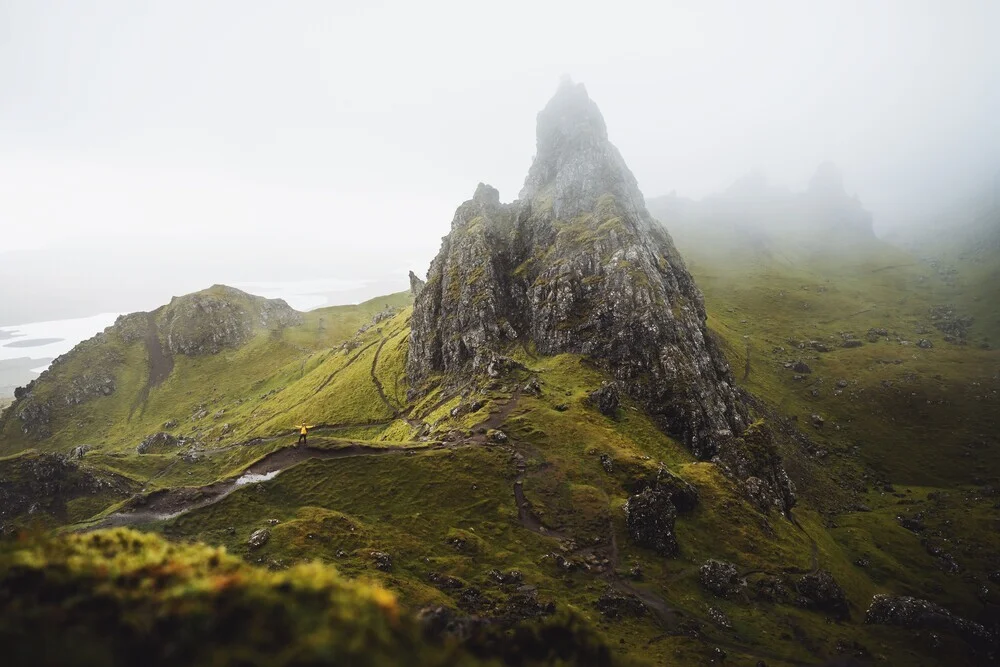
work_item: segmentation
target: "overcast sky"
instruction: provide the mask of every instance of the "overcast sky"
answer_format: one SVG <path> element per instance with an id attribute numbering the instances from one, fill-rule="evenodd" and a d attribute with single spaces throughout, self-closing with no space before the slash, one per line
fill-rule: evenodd
<path id="1" fill-rule="evenodd" d="M 221 250 L 242 243 L 263 245 L 280 264 L 296 256 L 338 278 L 353 271 L 424 272 L 457 206 L 483 181 L 496 185 L 505 201 L 515 198 L 533 156 L 535 117 L 565 73 L 584 84 L 605 115 L 610 134 L 648 197 L 671 192 L 696 198 L 721 189 L 749 170 L 762 169 L 772 182 L 801 190 L 820 161 L 834 160 L 883 229 L 985 177 L 1000 155 L 1000 2 L 993 0 L 670 2 L 461 2 L 125 0 L 0 0 L 0 252 L 109 233 L 128 246 L 128 234 L 151 233 Z"/>

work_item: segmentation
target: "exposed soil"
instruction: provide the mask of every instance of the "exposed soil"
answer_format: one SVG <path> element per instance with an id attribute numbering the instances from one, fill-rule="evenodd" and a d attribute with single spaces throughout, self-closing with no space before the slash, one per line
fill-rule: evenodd
<path id="1" fill-rule="evenodd" d="M 147 353 L 148 369 L 148 377 L 146 383 L 131 406 L 128 419 L 130 420 L 137 409 L 144 408 L 151 390 L 163 382 L 172 372 L 174 364 L 173 357 L 164 351 L 160 339 L 154 314 L 151 312 L 147 314 L 147 332 L 144 340 Z"/>

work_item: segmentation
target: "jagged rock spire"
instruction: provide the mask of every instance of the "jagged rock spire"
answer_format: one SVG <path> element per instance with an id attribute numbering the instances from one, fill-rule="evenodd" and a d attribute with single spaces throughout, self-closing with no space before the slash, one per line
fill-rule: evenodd
<path id="1" fill-rule="evenodd" d="M 560 85 L 555 95 L 537 117 L 536 155 L 519 196 L 523 201 L 542 197 L 551 198 L 555 214 L 568 219 L 592 207 L 600 196 L 613 193 L 634 215 L 645 210 L 644 201 L 635 178 L 617 150 L 609 141 L 605 121 L 597 105 L 590 99 L 584 86 L 565 78 Z"/>
<path id="2" fill-rule="evenodd" d="M 832 161 L 827 161 L 820 164 L 809 182 L 808 193 L 819 196 L 840 198 L 847 196 L 843 184 L 843 177 L 839 168 Z"/>
<path id="3" fill-rule="evenodd" d="M 602 364 L 632 399 L 640 403 L 665 430 L 683 440 L 700 459 L 718 458 L 733 475 L 748 482 L 757 496 L 786 508 L 792 501 L 790 485 L 776 458 L 750 457 L 738 444 L 750 420 L 737 394 L 727 362 L 708 334 L 703 299 L 666 231 L 648 213 L 634 177 L 609 139 L 604 119 L 582 85 L 565 82 L 538 117 L 537 153 L 519 200 L 503 205 L 496 190 L 480 183 L 474 196 L 457 209 L 451 228 L 429 270 L 427 283 L 414 302 L 407 370 L 414 387 L 441 373 L 455 377 L 482 369 L 510 346 L 531 341 L 540 354 L 576 353 L 586 355 Z"/>

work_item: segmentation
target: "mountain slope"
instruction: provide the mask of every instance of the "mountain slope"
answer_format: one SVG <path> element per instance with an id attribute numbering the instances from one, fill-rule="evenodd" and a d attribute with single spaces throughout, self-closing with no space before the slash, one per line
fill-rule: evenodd
<path id="1" fill-rule="evenodd" d="M 309 598 L 314 618 L 296 624 L 303 576 L 325 582 L 339 575 L 376 582 L 398 596 L 400 624 L 379 635 L 374 647 L 388 656 L 441 657 L 415 642 L 411 616 L 421 613 L 422 630 L 482 659 L 554 661 L 556 650 L 567 664 L 599 664 L 610 657 L 636 664 L 818 664 L 870 660 L 909 665 L 991 663 L 996 601 L 989 577 L 996 567 L 995 503 L 990 384 L 973 385 L 969 362 L 993 363 L 990 351 L 935 340 L 930 349 L 854 328 L 874 317 L 901 338 L 938 284 L 916 290 L 878 245 L 839 275 L 811 255 L 775 265 L 776 245 L 759 245 L 744 259 L 711 266 L 692 250 L 689 274 L 668 236 L 644 210 L 641 197 L 583 89 L 569 87 L 539 117 L 539 154 L 519 201 L 504 205 L 487 185 L 461 207 L 424 286 L 411 277 L 416 302 L 405 293 L 353 307 L 288 314 L 273 328 L 255 315 L 262 303 L 220 287 L 155 310 L 157 342 L 114 328 L 77 348 L 3 414 L 0 475 L 17 475 L 17 506 L 4 527 L 87 531 L 130 525 L 183 544 L 194 540 L 221 547 L 259 568 L 218 561 L 239 580 L 219 579 L 203 555 L 153 538 L 102 532 L 40 547 L 2 544 L 0 577 L 46 599 L 50 575 L 74 590 L 83 605 L 125 595 L 107 563 L 136 560 L 120 571 L 148 582 L 177 571 L 166 591 L 197 597 L 172 619 L 202 640 L 204 613 L 246 595 L 263 597 L 289 651 L 338 650 L 313 623 L 381 595 L 340 581 Z M 188 355 L 166 338 L 169 311 L 206 300 L 228 300 L 184 321 L 205 353 Z M 255 610 L 245 609 L 246 623 L 218 642 L 217 660 L 241 654 L 243 631 L 260 654 L 270 651 L 270 626 L 257 638 Z M 25 490 L 58 459 L 58 497 L 33 512 Z M 49 402 L 49 428 L 25 431 L 21 410 Z M 19 632 L 34 611 L 5 605 L 2 624 Z M 141 591 L 135 594 L 139 626 L 164 599 Z M 232 340 L 209 333 L 247 330 L 218 324 L 243 311 L 251 333 Z M 115 388 L 64 401 L 94 376 Z M 967 458 L 951 452 L 975 430 L 985 435 Z M 801 496 L 794 508 L 781 490 L 786 468 Z M 307 446 L 296 446 L 295 424 L 315 424 Z M 344 609 L 326 604 L 329 591 L 344 591 Z M 948 415 L 953 434 L 927 427 Z M 103 494 L 90 492 L 97 478 L 115 483 Z M 173 367 L 160 374 L 156 342 Z M 67 618 L 43 604 L 38 618 Z M 148 326 L 149 313 L 122 320 Z M 164 647 L 153 633 L 142 646 Z M 705 288 L 705 309 L 691 276 Z"/>

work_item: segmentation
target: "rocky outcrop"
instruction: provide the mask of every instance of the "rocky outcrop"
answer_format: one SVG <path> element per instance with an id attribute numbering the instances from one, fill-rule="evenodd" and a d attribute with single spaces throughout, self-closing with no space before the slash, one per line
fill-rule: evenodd
<path id="1" fill-rule="evenodd" d="M 728 598 L 733 597 L 743 592 L 747 585 L 746 580 L 739 575 L 739 571 L 734 564 L 724 561 L 709 559 L 699 569 L 699 583 L 705 588 L 716 596 L 722 598 Z"/>
<path id="2" fill-rule="evenodd" d="M 651 549 L 661 555 L 671 557 L 677 555 L 679 549 L 674 530 L 677 513 L 668 490 L 653 486 L 629 497 L 624 507 L 627 529 L 630 537 L 637 545 Z"/>
<path id="3" fill-rule="evenodd" d="M 174 299 L 157 314 L 166 347 L 170 353 L 192 356 L 217 353 L 226 348 L 234 348 L 243 345 L 260 329 L 275 329 L 300 324 L 303 316 L 280 299 L 269 299 L 251 295 L 231 287 L 218 285 L 206 290 Z"/>
<path id="4" fill-rule="evenodd" d="M 248 538 L 248 546 L 252 551 L 263 547 L 269 542 L 271 534 L 269 530 L 265 528 L 254 531 Z"/>
<path id="5" fill-rule="evenodd" d="M 410 293 L 416 299 L 425 286 L 425 281 L 421 279 L 411 270 L 409 273 Z"/>
<path id="6" fill-rule="evenodd" d="M 136 446 L 136 453 L 140 455 L 151 453 L 162 453 L 177 448 L 181 442 L 177 437 L 165 432 L 157 432 L 146 437 Z"/>
<path id="7" fill-rule="evenodd" d="M 865 618 L 865 624 L 891 625 L 914 629 L 932 629 L 951 632 L 974 644 L 984 644 L 997 640 L 982 625 L 965 619 L 930 601 L 907 596 L 894 596 L 883 594 L 876 594 L 873 599 Z"/>
<path id="8" fill-rule="evenodd" d="M 617 419 L 620 402 L 620 396 L 618 391 L 614 384 L 606 383 L 588 395 L 588 399 L 602 414 L 612 419 Z"/>
<path id="9" fill-rule="evenodd" d="M 631 540 L 640 546 L 652 549 L 663 556 L 675 556 L 680 551 L 674 531 L 677 514 L 693 511 L 698 502 L 698 494 L 696 489 L 685 481 L 661 465 L 652 481 L 643 481 L 639 483 L 635 493 L 628 498 L 624 507 L 628 532 Z"/>
<path id="10" fill-rule="evenodd" d="M 117 495 L 123 498 L 134 489 L 134 485 L 131 481 L 112 473 L 94 470 L 80 465 L 70 457 L 53 454 L 38 454 L 31 452 L 3 460 L 0 464 L 0 535 L 11 527 L 11 522 L 22 515 L 43 512 L 61 516 L 66 512 L 66 503 L 76 498 L 100 494 Z"/>
<path id="11" fill-rule="evenodd" d="M 302 315 L 288 306 L 283 300 L 258 297 L 230 287 L 217 285 L 203 291 L 172 299 L 170 303 L 150 313 L 142 312 L 117 317 L 115 324 L 55 359 L 47 370 L 26 386 L 15 391 L 15 404 L 0 416 L 0 433 L 13 426 L 32 439 L 44 439 L 53 434 L 66 410 L 92 400 L 111 396 L 119 390 L 119 374 L 128 357 L 126 351 L 130 346 L 144 344 L 149 368 L 147 390 L 165 379 L 173 369 L 173 355 L 204 355 L 239 347 L 263 330 L 274 330 L 302 323 Z"/>
<path id="12" fill-rule="evenodd" d="M 830 572 L 823 570 L 818 570 L 801 577 L 797 583 L 797 589 L 800 596 L 797 600 L 800 606 L 825 612 L 840 620 L 848 619 L 850 615 L 848 602 L 844 591 Z"/>
<path id="13" fill-rule="evenodd" d="M 737 396 L 727 362 L 707 332 L 703 300 L 666 230 L 648 214 L 635 179 L 616 148 L 609 142 L 603 117 L 582 86 L 566 82 L 538 116 L 537 153 L 518 200 L 504 205 L 496 189 L 480 183 L 472 198 L 457 209 L 450 232 L 429 269 L 427 283 L 415 301 L 407 367 L 411 384 L 418 387 L 434 375 L 482 371 L 510 345 L 533 343 L 540 354 L 579 353 L 599 361 L 631 398 L 640 403 L 667 432 L 683 440 L 699 458 L 708 459 L 720 453 L 748 424 L 747 414 Z"/>

